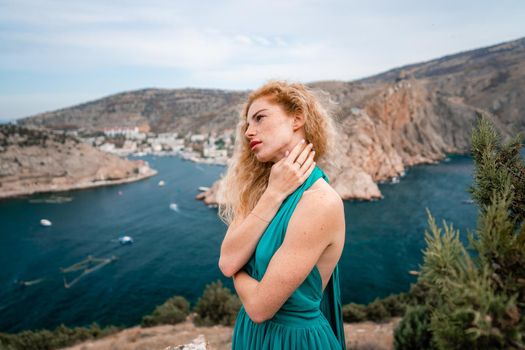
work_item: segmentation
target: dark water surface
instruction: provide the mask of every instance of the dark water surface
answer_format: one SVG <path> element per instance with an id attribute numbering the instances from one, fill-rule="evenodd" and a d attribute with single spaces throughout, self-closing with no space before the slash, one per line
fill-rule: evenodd
<path id="1" fill-rule="evenodd" d="M 198 186 L 210 186 L 224 170 L 222 166 L 197 164 L 174 157 L 143 157 L 160 175 L 135 183 L 87 190 L 59 193 L 60 197 L 72 197 L 71 201 L 59 204 L 37 202 L 51 195 L 43 195 L 0 201 L 0 332 L 15 332 L 26 329 L 53 328 L 61 323 L 71 326 L 88 325 L 94 322 L 127 326 L 138 324 L 143 316 L 173 295 L 183 295 L 194 305 L 207 283 L 220 279 L 233 290 L 231 280 L 223 277 L 217 265 L 220 246 L 226 227 L 217 216 L 217 211 L 194 199 Z M 419 268 L 427 223 L 425 208 L 429 208 L 440 226 L 443 219 L 454 224 L 466 238 L 466 228 L 475 229 L 477 206 L 461 202 L 470 198 L 465 189 L 472 183 L 473 164 L 470 157 L 450 155 L 448 161 L 435 165 L 421 165 L 410 168 L 398 184 L 379 184 L 385 199 L 377 201 L 345 201 L 347 233 L 346 244 L 340 263 L 341 281 L 343 303 L 366 303 L 378 297 L 407 290 L 415 278 L 407 272 Z M 83 271 L 63 274 L 60 269 L 84 260 L 89 254 L 97 258 L 118 257 L 114 261 L 81 278 L 70 288 L 64 288 L 64 275 L 69 283 Z M 123 235 L 133 236 L 134 245 L 121 246 L 116 239 Z M 45 218 L 54 224 L 50 227 L 42 227 L 38 221 Z M 29 286 L 20 286 L 16 280 L 37 281 Z M 167 184 L 163 187 L 157 186 L 160 179 Z M 176 202 L 178 211 L 169 206 Z"/>

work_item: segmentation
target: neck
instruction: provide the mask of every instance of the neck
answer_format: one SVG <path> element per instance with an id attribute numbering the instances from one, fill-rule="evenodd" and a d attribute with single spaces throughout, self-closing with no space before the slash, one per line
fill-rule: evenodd
<path id="1" fill-rule="evenodd" d="M 291 141 L 284 147 L 280 150 L 277 153 L 271 161 L 273 163 L 275 163 L 282 159 L 285 155 L 286 151 L 291 152 L 294 147 L 303 139 L 305 139 L 305 144 L 308 144 L 308 139 L 307 141 L 304 135 L 305 134 L 297 134 L 297 135 L 293 137 Z"/>

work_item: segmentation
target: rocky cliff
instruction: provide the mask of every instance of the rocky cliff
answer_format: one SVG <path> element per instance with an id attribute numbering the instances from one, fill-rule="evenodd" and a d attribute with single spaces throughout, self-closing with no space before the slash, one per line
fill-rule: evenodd
<path id="1" fill-rule="evenodd" d="M 46 130 L 31 129 L 10 125 L 0 125 L 0 198 L 5 198 L 42 192 L 52 192 L 101 186 L 135 181 L 157 174 L 144 161 L 130 161 L 105 153 L 64 134 Z"/>
<path id="2" fill-rule="evenodd" d="M 460 53 L 425 62 L 398 68 L 364 79 L 352 82 L 330 81 L 311 83 L 311 87 L 327 92 L 336 106 L 335 113 L 338 117 L 343 138 L 338 161 L 343 167 L 341 172 L 328 174 L 332 185 L 344 199 L 372 199 L 381 197 L 377 182 L 404 175 L 406 167 L 422 163 L 438 162 L 448 153 L 467 153 L 470 147 L 470 134 L 478 113 L 488 115 L 506 139 L 520 131 L 525 136 L 525 38 L 514 41 Z M 234 128 L 241 105 L 247 93 L 215 90 L 184 89 L 178 90 L 154 90 L 150 89 L 119 94 L 81 105 L 24 119 L 20 123 L 41 125 L 53 128 L 99 128 L 118 125 L 137 126 L 142 125 L 156 131 L 198 132 L 217 131 Z M 216 185 L 198 197 L 209 203 L 217 202 L 215 194 Z"/>

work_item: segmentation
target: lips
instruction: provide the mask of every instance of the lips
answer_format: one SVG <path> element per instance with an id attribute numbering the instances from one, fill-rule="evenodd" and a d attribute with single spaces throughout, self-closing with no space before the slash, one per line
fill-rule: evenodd
<path id="1" fill-rule="evenodd" d="M 250 148 L 252 149 L 257 145 L 263 142 L 261 141 L 253 140 L 255 141 L 251 141 L 250 144 Z"/>

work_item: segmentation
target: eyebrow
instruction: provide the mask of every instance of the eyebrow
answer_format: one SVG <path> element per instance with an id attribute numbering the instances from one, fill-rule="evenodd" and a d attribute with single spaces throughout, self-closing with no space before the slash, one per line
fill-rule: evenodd
<path id="1" fill-rule="evenodd" d="M 264 108 L 260 110 L 255 113 L 254 112 L 254 116 L 253 114 L 251 118 L 252 118 L 252 119 L 256 117 L 260 112 L 267 110 L 268 109 Z M 247 120 L 250 119 L 250 118 L 247 118 Z"/>

